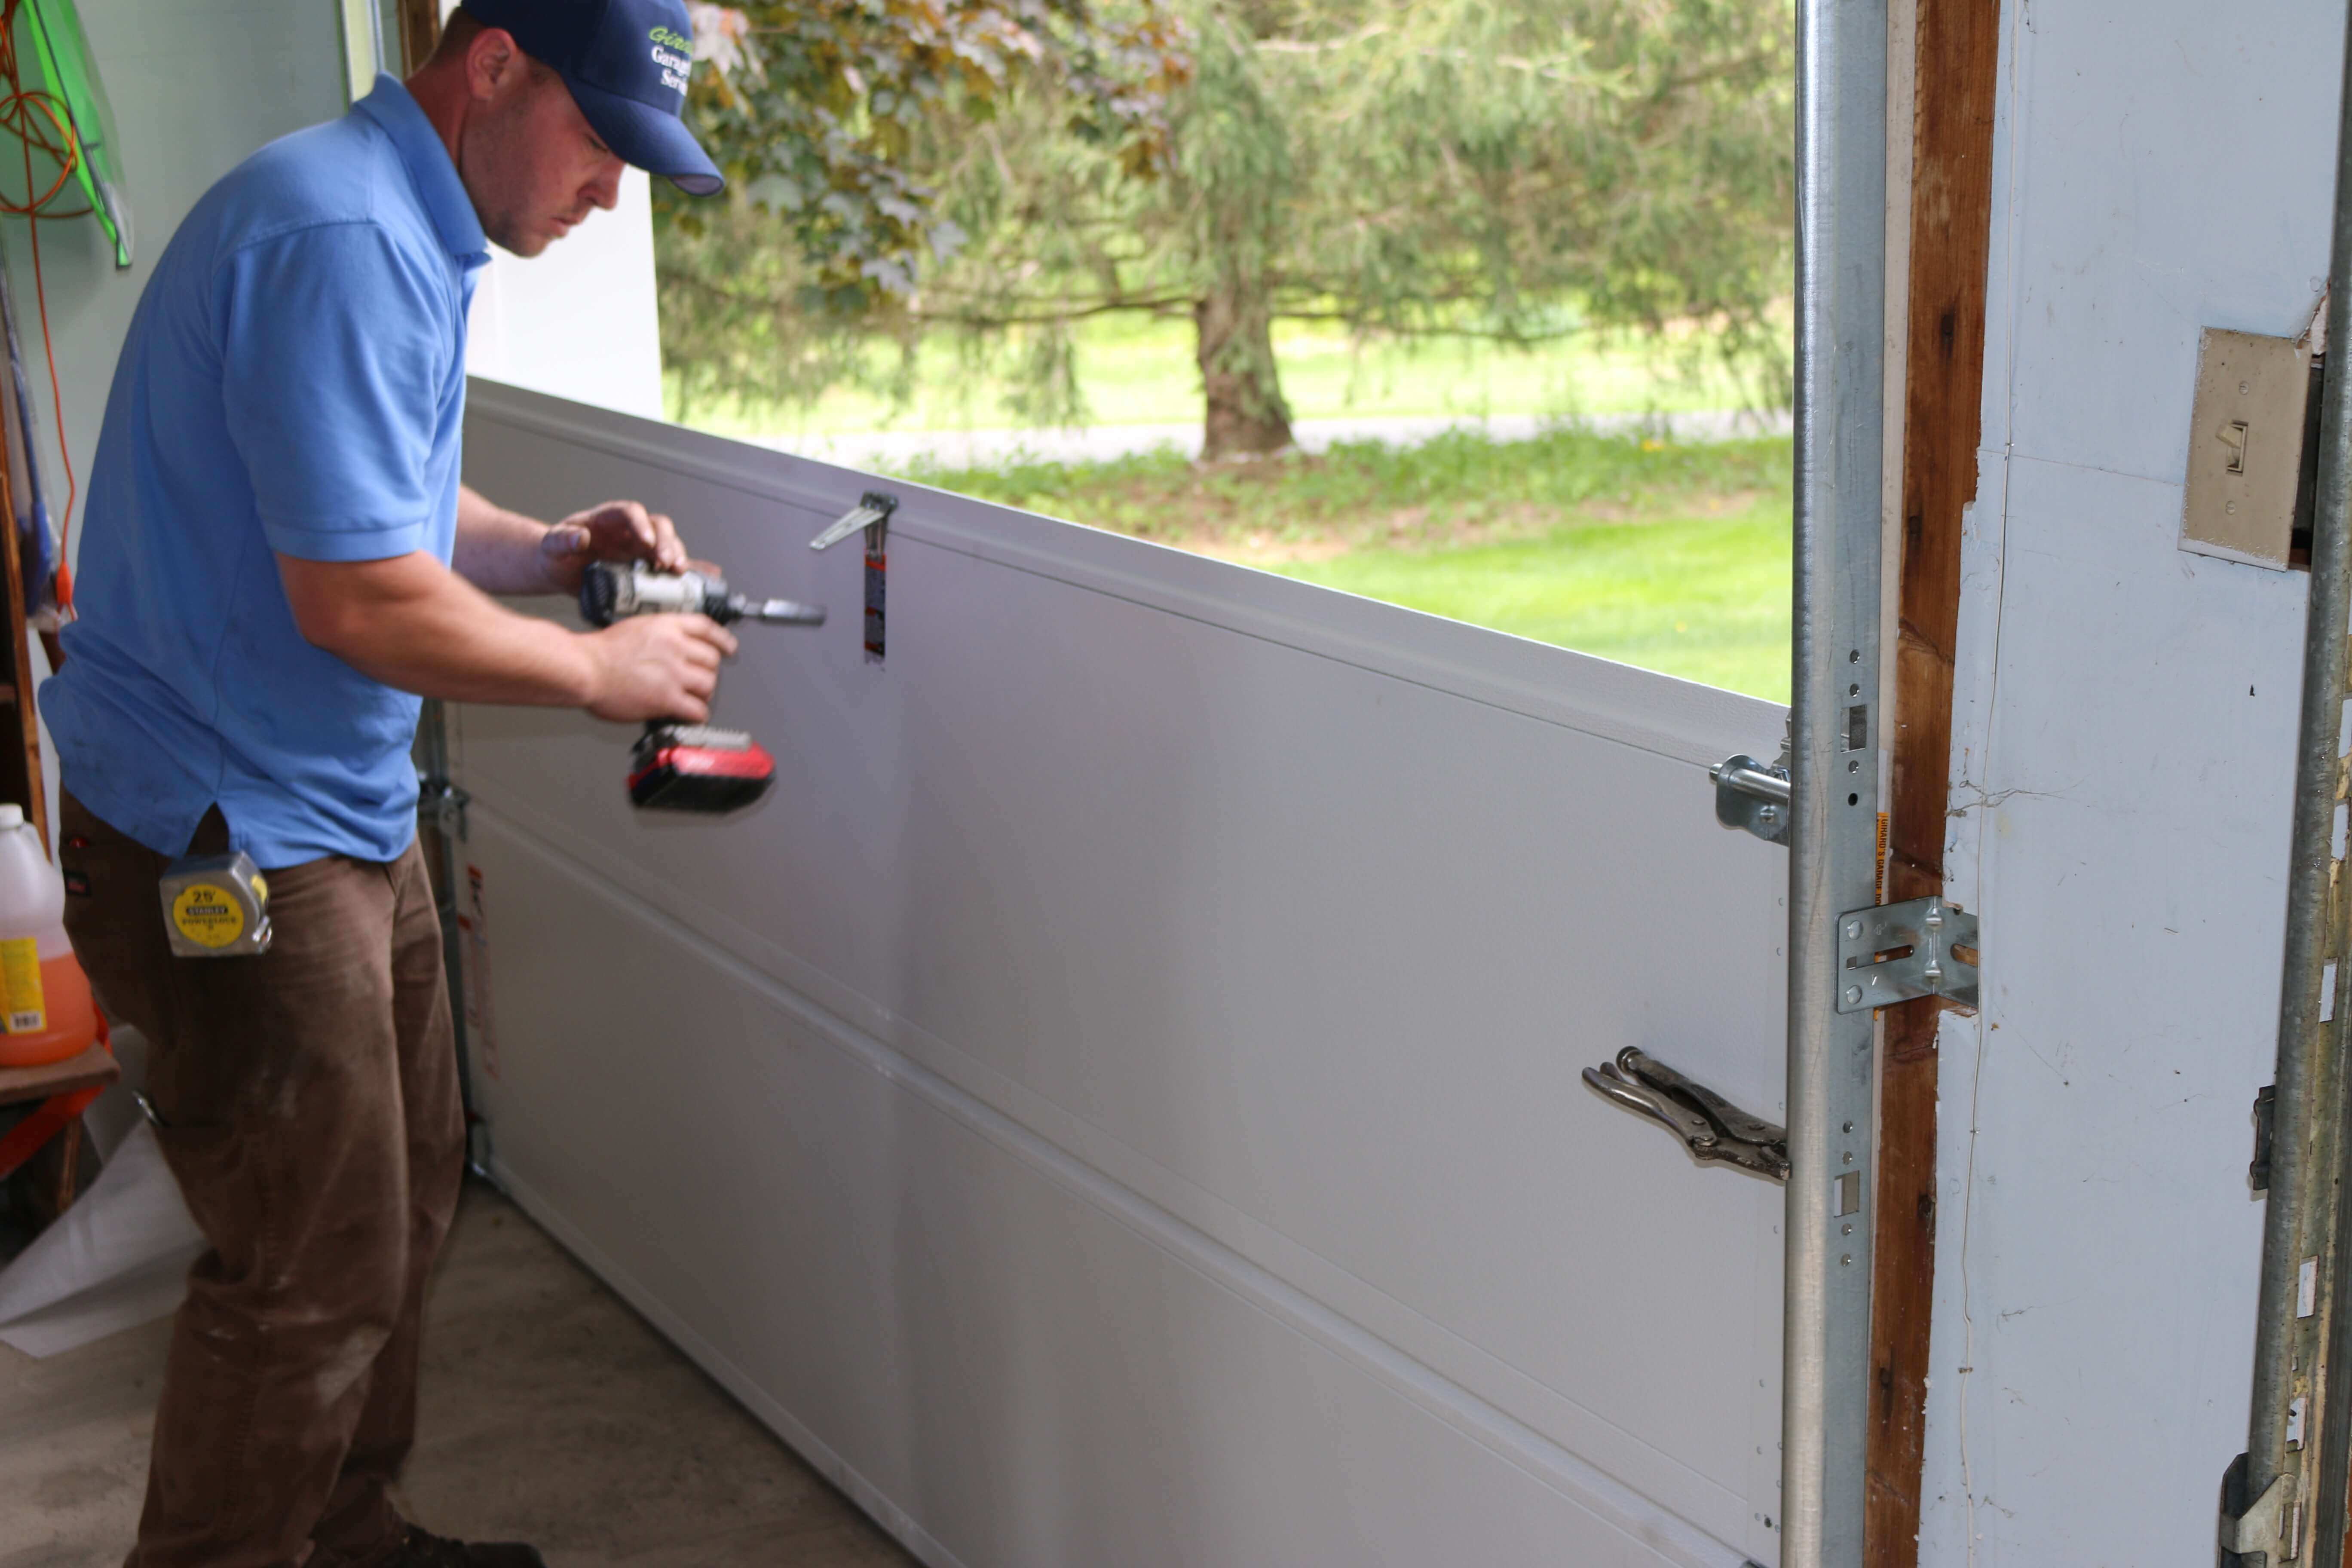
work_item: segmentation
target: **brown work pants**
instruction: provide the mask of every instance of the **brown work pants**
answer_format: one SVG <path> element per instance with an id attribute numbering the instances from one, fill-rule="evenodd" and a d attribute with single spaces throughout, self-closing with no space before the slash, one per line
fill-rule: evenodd
<path id="1" fill-rule="evenodd" d="M 150 1040 L 149 1089 L 164 1155 L 211 1249 L 194 1266 L 173 1333 L 155 1424 L 145 1506 L 129 1568 L 278 1568 L 367 1563 L 387 1552 L 402 1528 L 387 1491 L 411 1445 L 415 1422 L 420 1314 L 428 1269 L 451 1222 L 462 1177 L 463 1131 L 439 925 L 418 848 L 388 864 L 332 857 L 268 873 L 274 944 L 263 956 L 179 959 L 169 949 L 157 889 L 167 860 L 108 826 L 67 795 L 61 819 L 68 935 L 104 1009 Z M 215 810 L 199 830 L 194 853 L 226 847 L 226 826 Z"/>

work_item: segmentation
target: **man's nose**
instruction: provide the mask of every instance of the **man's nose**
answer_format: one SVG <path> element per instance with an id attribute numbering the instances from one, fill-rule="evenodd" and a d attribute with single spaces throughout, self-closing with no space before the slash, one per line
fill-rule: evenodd
<path id="1" fill-rule="evenodd" d="M 625 165 L 618 157 L 604 160 L 604 165 L 588 185 L 586 194 L 595 206 L 609 211 L 616 207 L 620 183 Z"/>

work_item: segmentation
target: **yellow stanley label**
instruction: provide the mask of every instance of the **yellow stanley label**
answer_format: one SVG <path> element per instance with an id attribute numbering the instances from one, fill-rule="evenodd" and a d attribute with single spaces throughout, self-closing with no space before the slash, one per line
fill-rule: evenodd
<path id="1" fill-rule="evenodd" d="M 196 882 L 181 890 L 172 903 L 171 915 L 175 927 L 182 935 L 203 947 L 216 949 L 234 943 L 245 931 L 246 917 L 240 903 L 228 890 L 209 882 Z"/>
<path id="2" fill-rule="evenodd" d="M 46 1027 L 46 1002 L 37 941 L 31 937 L 0 941 L 0 1020 L 5 1022 L 6 1033 L 13 1035 L 38 1033 Z"/>

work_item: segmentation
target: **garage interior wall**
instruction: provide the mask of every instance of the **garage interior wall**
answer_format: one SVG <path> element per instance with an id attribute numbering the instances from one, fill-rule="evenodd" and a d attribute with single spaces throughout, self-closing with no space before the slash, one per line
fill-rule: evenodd
<path id="1" fill-rule="evenodd" d="M 339 22 L 333 5 L 304 0 L 78 0 L 78 9 L 112 107 L 133 219 L 135 266 L 118 273 L 97 224 L 87 220 L 44 222 L 40 237 L 51 333 L 64 402 L 64 427 L 78 474 L 88 472 L 119 348 L 155 258 L 187 210 L 213 182 L 266 142 L 343 111 Z M 30 245 L 26 219 L 2 219 L 28 355 L 40 353 Z M 52 447 L 44 470 L 55 508 L 63 501 L 63 479 Z M 51 425 L 45 370 L 34 368 L 42 421 Z M 13 145 L 0 184 L 22 195 Z M 40 84 L 32 49 L 22 48 L 27 88 Z"/>
<path id="2" fill-rule="evenodd" d="M 1947 1016 L 1941 1043 L 1937 1268 L 1921 1561 L 1931 1565 L 2181 1562 L 2213 1538 L 2219 1478 L 2245 1443 L 2263 1210 L 2247 1182 L 2252 1097 L 2273 1071 L 2306 578 L 2181 552 L 2177 547 L 2200 328 L 2294 336 L 2309 322 L 2326 272 L 2344 8 L 2318 0 L 2217 13 L 2188 0 L 2055 7 L 2012 0 L 2003 16 L 1979 484 L 1965 532 L 1948 857 L 1950 897 L 1982 918 L 1984 1007 L 1976 1018 Z"/>

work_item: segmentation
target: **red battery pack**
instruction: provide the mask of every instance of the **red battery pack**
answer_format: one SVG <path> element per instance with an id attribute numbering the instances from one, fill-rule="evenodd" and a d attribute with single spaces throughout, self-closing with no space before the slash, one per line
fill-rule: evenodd
<path id="1" fill-rule="evenodd" d="M 658 724 L 650 726 L 634 747 L 628 789 L 632 804 L 638 808 L 721 815 L 752 804 L 763 795 L 774 777 L 774 758 L 746 733 L 702 725 Z"/>

